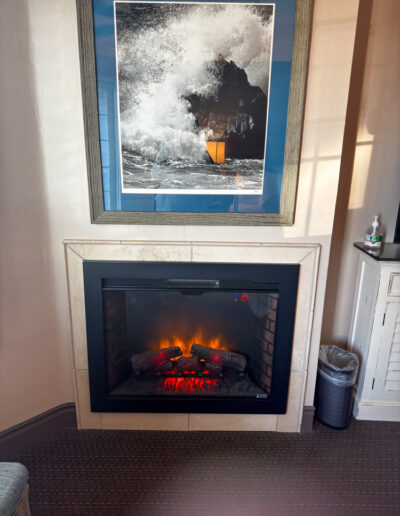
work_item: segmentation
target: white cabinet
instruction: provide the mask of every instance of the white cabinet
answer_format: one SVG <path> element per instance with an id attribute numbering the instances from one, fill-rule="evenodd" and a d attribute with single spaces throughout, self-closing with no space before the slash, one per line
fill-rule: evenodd
<path id="1" fill-rule="evenodd" d="M 357 354 L 360 360 L 360 370 L 356 388 L 354 408 L 354 416 L 358 419 L 396 421 L 400 421 L 400 260 L 386 261 L 374 258 L 359 250 L 360 257 L 357 287 L 354 303 L 352 323 L 350 335 L 349 349 Z"/>

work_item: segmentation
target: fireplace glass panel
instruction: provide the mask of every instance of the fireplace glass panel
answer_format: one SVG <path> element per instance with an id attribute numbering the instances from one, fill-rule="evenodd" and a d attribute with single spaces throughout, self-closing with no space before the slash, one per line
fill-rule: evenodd
<path id="1" fill-rule="evenodd" d="M 107 392 L 108 397 L 156 396 L 183 397 L 187 396 L 267 399 L 271 395 L 272 369 L 274 356 L 276 317 L 280 293 L 274 291 L 185 289 L 123 289 L 103 288 L 104 331 L 106 348 Z"/>

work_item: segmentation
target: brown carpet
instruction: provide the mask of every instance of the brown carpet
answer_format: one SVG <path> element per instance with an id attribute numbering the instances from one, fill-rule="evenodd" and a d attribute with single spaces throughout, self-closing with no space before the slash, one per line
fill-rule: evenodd
<path id="1" fill-rule="evenodd" d="M 16 458 L 26 465 L 30 473 L 30 499 L 32 516 L 102 515 L 113 516 L 186 516 L 353 515 L 400 515 L 400 424 L 390 423 L 353 421 L 348 429 L 340 431 L 332 430 L 318 423 L 311 434 L 284 434 L 256 432 L 213 432 L 69 431 L 54 440 L 38 445 Z"/>

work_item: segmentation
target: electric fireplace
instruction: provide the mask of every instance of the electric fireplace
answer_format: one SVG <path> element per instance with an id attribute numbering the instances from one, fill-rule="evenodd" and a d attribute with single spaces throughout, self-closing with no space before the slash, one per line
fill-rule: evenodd
<path id="1" fill-rule="evenodd" d="M 282 414 L 286 412 L 299 269 L 299 265 L 184 263 L 162 262 L 125 262 L 83 261 L 91 412 L 162 412 Z"/>

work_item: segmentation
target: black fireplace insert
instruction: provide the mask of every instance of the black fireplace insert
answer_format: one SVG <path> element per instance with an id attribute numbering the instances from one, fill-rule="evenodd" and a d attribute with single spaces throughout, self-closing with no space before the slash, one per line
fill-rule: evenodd
<path id="1" fill-rule="evenodd" d="M 106 262 L 84 261 L 84 276 L 91 410 L 95 412 L 151 412 L 240 413 L 281 414 L 286 412 L 299 269 L 298 265 L 185 263 L 159 262 Z"/>

